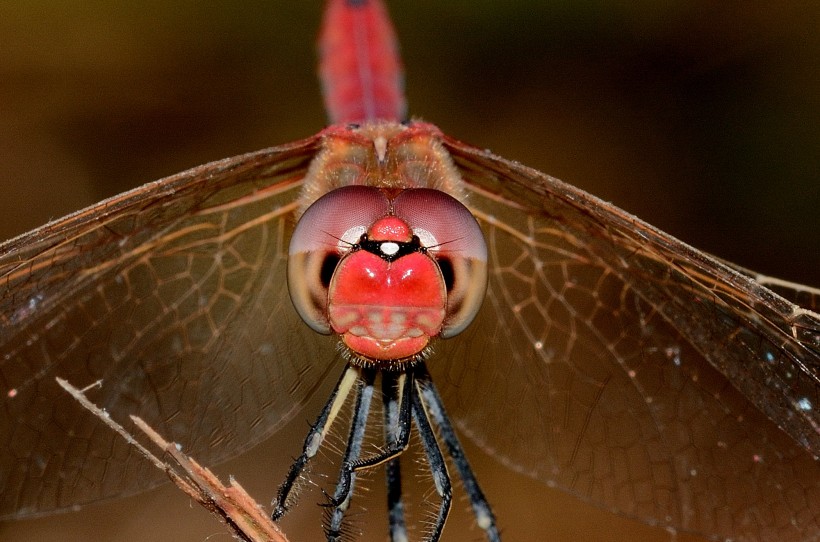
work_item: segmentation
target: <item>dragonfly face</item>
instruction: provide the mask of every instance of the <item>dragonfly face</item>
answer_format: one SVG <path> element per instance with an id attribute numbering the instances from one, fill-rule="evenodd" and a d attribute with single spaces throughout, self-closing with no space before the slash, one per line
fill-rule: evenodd
<path id="1" fill-rule="evenodd" d="M 667 345 L 661 345 L 663 344 L 659 345 L 657 351 L 660 352 L 665 352 L 664 348 L 665 349 Z M 211 154 L 211 156 L 226 154 L 231 154 L 231 152 L 224 152 L 226 153 L 221 153 Z M 277 137 L 273 139 L 277 141 L 285 139 L 291 139 L 289 138 L 285 138 Z M 431 114 L 429 118 L 433 118 L 438 121 L 439 117 Z M 178 169 L 182 169 L 181 167 L 179 168 L 175 168 L 171 167 L 173 168 L 167 168 L 170 170 Z M 263 489 L 261 494 L 263 495 L 266 494 L 264 489 Z M 674 355 L 668 358 L 673 360 L 675 356 Z M 727 233 L 727 238 L 731 235 Z M 578 175 L 577 177 L 581 177 L 583 175 Z M 405 45 L 405 48 L 408 49 L 407 45 Z M 576 177 L 575 174 L 571 177 Z M 257 146 L 263 146 L 261 144 Z M 499 146 L 495 146 L 496 149 Z M 545 167 L 544 169 L 550 169 Z M 464 133 L 468 133 L 466 132 L 461 132 Z M 267 140 L 270 141 L 270 140 L 271 139 Z M 416 104 L 419 105 L 421 104 Z M 450 131 L 449 129 L 448 132 Z"/>

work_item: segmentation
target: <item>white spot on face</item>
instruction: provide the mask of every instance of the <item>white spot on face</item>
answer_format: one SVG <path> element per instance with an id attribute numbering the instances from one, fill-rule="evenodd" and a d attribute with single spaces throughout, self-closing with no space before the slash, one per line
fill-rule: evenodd
<path id="1" fill-rule="evenodd" d="M 636 374 L 637 373 L 633 370 L 629 370 L 628 372 L 628 376 L 631 378 L 635 378 Z"/>
<path id="2" fill-rule="evenodd" d="M 389 318 L 390 324 L 394 326 L 404 326 L 407 320 L 406 314 L 401 311 L 394 311 L 390 313 Z"/>
<path id="3" fill-rule="evenodd" d="M 539 350 L 543 349 L 543 342 L 539 341 L 536 341 L 534 344 L 534 348 L 537 350 Z"/>
<path id="4" fill-rule="evenodd" d="M 697 476 L 697 470 L 695 469 L 691 469 L 690 472 L 690 476 L 695 477 Z"/>
<path id="5" fill-rule="evenodd" d="M 375 309 L 367 312 L 365 316 L 367 324 L 372 327 L 379 327 L 385 325 L 389 325 L 389 321 L 384 323 L 382 317 L 382 313 L 379 309 Z"/>
<path id="6" fill-rule="evenodd" d="M 399 250 L 399 245 L 394 242 L 383 242 L 380 246 L 380 250 L 384 255 L 389 256 L 395 255 Z"/>
<path id="7" fill-rule="evenodd" d="M 802 411 L 811 411 L 812 409 L 812 404 L 810 400 L 806 397 L 802 397 L 796 404 L 797 408 Z"/>
<path id="8" fill-rule="evenodd" d="M 343 253 L 349 251 L 351 245 L 356 244 L 360 241 L 362 235 L 366 233 L 366 227 L 359 225 L 351 228 L 344 232 L 337 243 L 337 249 Z"/>
<path id="9" fill-rule="evenodd" d="M 421 246 L 431 248 L 435 250 L 435 247 L 439 244 L 437 238 L 428 230 L 421 228 L 414 228 L 413 233 L 419 238 Z"/>

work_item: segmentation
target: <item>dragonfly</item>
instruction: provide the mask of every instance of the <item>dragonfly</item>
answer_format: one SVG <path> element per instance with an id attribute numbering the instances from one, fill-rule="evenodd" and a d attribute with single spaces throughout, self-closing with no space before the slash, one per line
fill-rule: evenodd
<path id="1" fill-rule="evenodd" d="M 743 309 L 730 303 L 737 292 L 742 290 L 744 276 L 747 288 L 770 295 L 770 289 L 761 287 L 755 276 L 735 267 L 713 260 L 674 241 L 623 213 L 614 210 L 601 202 L 526 168 L 503 161 L 483 151 L 478 151 L 451 139 L 444 140 L 469 185 L 476 188 L 470 193 L 469 207 L 485 229 L 497 236 L 487 235 L 490 242 L 491 266 L 495 266 L 496 274 L 491 273 L 488 297 L 479 319 L 466 332 L 474 340 L 483 336 L 501 337 L 507 352 L 517 352 L 521 344 L 532 345 L 532 352 L 515 354 L 521 358 L 513 363 L 524 370 L 519 376 L 527 375 L 528 380 L 517 386 L 510 381 L 510 368 L 486 367 L 486 361 L 475 360 L 476 366 L 434 367 L 431 360 L 430 370 L 433 372 L 433 380 L 441 386 L 445 396 L 443 401 L 459 420 L 468 435 L 514 468 L 530 471 L 531 475 L 548 482 L 567 488 L 591 500 L 604 503 L 624 514 L 631 514 L 646 520 L 653 520 L 678 526 L 683 530 L 715 532 L 721 536 L 757 537 L 759 534 L 710 531 L 709 527 L 693 526 L 691 518 L 672 517 L 668 521 L 660 511 L 643 514 L 638 510 L 638 504 L 631 511 L 625 504 L 606 500 L 612 498 L 594 493 L 595 487 L 582 488 L 578 478 L 583 478 L 572 462 L 560 464 L 560 455 L 551 462 L 521 456 L 522 453 L 531 453 L 536 457 L 539 452 L 533 449 L 523 449 L 521 442 L 542 442 L 553 440 L 555 444 L 561 444 L 565 432 L 568 433 L 573 419 L 566 418 L 567 426 L 553 426 L 562 429 L 561 435 L 553 435 L 544 428 L 539 435 L 544 438 L 533 438 L 532 433 L 527 432 L 538 425 L 532 419 L 520 419 L 516 426 L 505 429 L 513 431 L 512 438 L 505 439 L 503 434 L 483 435 L 476 432 L 476 427 L 491 425 L 495 430 L 503 427 L 504 424 L 487 415 L 492 414 L 481 410 L 482 405 L 475 405 L 475 391 L 464 387 L 468 383 L 470 386 L 489 385 L 503 380 L 508 388 L 505 403 L 511 403 L 517 391 L 522 397 L 517 397 L 522 402 L 516 412 L 519 416 L 528 413 L 538 416 L 553 409 L 549 407 L 553 400 L 554 406 L 562 405 L 562 397 L 556 395 L 538 403 L 538 398 L 530 394 L 537 390 L 553 390 L 547 382 L 562 377 L 562 373 L 552 373 L 574 367 L 577 372 L 574 376 L 580 383 L 590 385 L 595 382 L 595 371 L 602 367 L 588 367 L 589 374 L 579 370 L 586 367 L 580 364 L 582 360 L 567 355 L 562 364 L 556 346 L 563 343 L 547 336 L 541 341 L 537 336 L 531 336 L 532 330 L 527 327 L 526 322 L 538 321 L 538 316 L 513 316 L 533 308 L 532 300 L 545 300 L 543 295 L 549 295 L 549 299 L 556 298 L 555 292 L 533 294 L 528 306 L 526 297 L 517 306 L 510 297 L 526 293 L 504 285 L 526 275 L 516 268 L 517 265 L 528 266 L 528 261 L 554 266 L 566 275 L 552 276 L 556 271 L 550 271 L 551 281 L 543 284 L 552 284 L 557 289 L 556 285 L 562 285 L 562 301 L 552 307 L 549 321 L 578 322 L 580 317 L 569 317 L 559 312 L 570 307 L 580 308 L 584 304 L 582 298 L 571 301 L 573 295 L 579 295 L 583 292 L 597 292 L 603 304 L 604 301 L 616 303 L 616 299 L 606 299 L 607 291 L 610 295 L 618 289 L 617 284 L 610 285 L 602 280 L 608 276 L 617 282 L 615 270 L 619 269 L 633 279 L 647 282 L 650 288 L 662 284 L 668 287 L 677 286 L 688 295 L 681 297 L 682 294 L 674 292 L 665 294 L 673 299 L 685 299 L 687 303 L 694 303 L 690 309 L 690 317 L 709 315 L 707 322 L 717 319 L 723 326 L 732 326 L 732 318 L 740 318 L 746 326 L 752 326 L 755 320 L 750 316 L 764 309 L 775 311 L 779 307 L 768 297 L 754 298 L 761 306 L 749 306 L 751 297 L 744 298 Z M 766 450 L 784 450 L 781 448 L 783 437 L 777 431 L 787 431 L 791 440 L 786 439 L 786 449 L 796 454 L 790 457 L 803 458 L 807 461 L 806 468 L 800 471 L 809 484 L 817 482 L 812 473 L 816 473 L 816 464 L 811 462 L 805 454 L 816 455 L 816 450 L 806 439 L 812 435 L 810 429 L 800 437 L 791 432 L 795 430 L 793 416 L 804 416 L 804 420 L 811 414 L 810 406 L 812 403 L 811 386 L 808 391 L 796 388 L 798 394 L 783 403 L 784 418 L 778 423 L 776 413 L 766 412 L 770 406 L 768 400 L 772 397 L 759 395 L 760 390 L 739 390 L 732 396 L 731 388 L 713 387 L 725 382 L 718 374 L 724 374 L 725 366 L 713 367 L 714 372 L 705 373 L 710 365 L 689 365 L 696 362 L 703 363 L 701 358 L 711 358 L 719 355 L 713 352 L 704 352 L 700 343 L 692 345 L 692 337 L 684 334 L 679 329 L 699 329 L 696 322 L 668 322 L 656 303 L 660 291 L 640 293 L 636 285 L 633 291 L 625 293 L 634 296 L 626 300 L 632 302 L 631 305 L 618 298 L 617 303 L 609 309 L 620 309 L 617 322 L 630 321 L 637 331 L 644 332 L 623 335 L 636 343 L 633 348 L 641 353 L 639 360 L 643 365 L 622 365 L 617 367 L 622 372 L 612 376 L 615 380 L 598 379 L 599 384 L 606 382 L 610 390 L 620 382 L 625 390 L 632 387 L 641 391 L 634 404 L 628 403 L 625 408 L 623 397 L 599 397 L 605 401 L 614 401 L 622 407 L 608 411 L 614 416 L 627 410 L 626 416 L 634 416 L 635 412 L 653 410 L 656 415 L 669 405 L 663 406 L 659 397 L 645 391 L 647 383 L 642 378 L 656 377 L 663 380 L 664 385 L 659 387 L 668 391 L 668 382 L 676 382 L 681 385 L 685 397 L 692 393 L 684 384 L 697 388 L 703 394 L 711 394 L 715 400 L 716 390 L 719 390 L 725 404 L 712 405 L 716 412 L 723 413 L 723 419 L 736 419 L 740 410 L 732 403 L 735 401 L 747 406 L 750 412 L 743 411 L 743 420 L 747 427 L 755 427 L 764 434 L 768 446 L 750 446 L 757 451 L 746 456 L 763 473 L 772 468 L 771 458 L 774 456 L 765 452 Z M 277 194 L 265 191 L 268 185 L 257 184 L 253 187 L 253 197 L 245 195 L 243 200 L 236 188 L 231 188 L 234 191 L 214 208 L 226 212 L 230 209 L 240 209 L 242 213 L 253 212 L 253 206 L 264 201 L 276 201 Z M 157 229 L 143 230 L 150 240 L 130 239 L 126 233 L 115 228 L 101 232 L 126 243 L 139 243 L 149 258 L 174 256 L 159 252 L 157 243 L 166 239 Z M 38 311 L 47 311 L 48 295 L 40 298 L 36 294 L 26 297 L 25 303 L 16 305 L 12 311 L 3 312 L 15 319 L 15 324 L 37 315 Z M 236 160 L 225 166 L 223 171 L 205 168 L 182 177 L 184 184 L 195 178 L 200 179 L 206 172 L 217 185 L 223 177 L 227 181 L 243 181 L 242 171 L 237 171 L 236 165 L 243 162 Z M 449 341 L 442 341 L 436 347 L 435 358 L 470 359 L 467 344 L 471 339 L 466 339 L 463 343 L 457 336 Z M 296 145 L 279 149 L 273 153 L 277 163 L 286 159 L 291 161 L 288 167 L 299 168 L 299 159 L 306 162 L 316 150 Z M 173 194 L 156 192 L 156 206 L 146 208 L 157 213 L 155 220 L 163 221 L 162 211 L 182 212 L 175 202 L 166 206 L 161 198 L 168 198 L 168 201 L 177 202 L 186 200 L 186 194 L 175 191 Z M 814 299 L 808 296 L 815 295 L 813 289 L 790 286 L 778 282 L 766 282 L 762 286 L 772 286 L 782 294 L 794 293 L 797 297 L 793 299 L 806 305 L 805 299 Z M 725 440 L 714 440 L 713 443 L 719 450 L 737 451 L 736 442 L 749 443 L 744 437 L 734 441 L 729 440 L 728 435 L 738 436 L 736 432 L 742 430 L 719 428 L 726 435 Z M 105 272 L 117 272 L 99 266 L 105 261 L 92 252 L 87 253 L 93 262 L 85 268 L 93 272 L 95 280 L 102 280 Z M 211 250 L 207 247 L 208 237 L 193 242 L 186 250 L 195 249 L 185 253 L 195 257 Z M 330 362 L 334 359 L 334 346 L 314 346 L 312 342 L 305 342 L 307 350 L 315 349 Z M 549 243 L 543 244 L 557 250 L 546 258 L 543 247 L 536 243 L 535 233 L 547 236 L 552 233 L 557 240 L 550 238 Z M 590 346 L 583 346 L 589 364 L 596 360 L 606 359 L 606 354 Z M 575 196 L 577 199 L 553 200 L 553 204 L 574 218 L 563 218 L 567 215 L 546 208 L 545 200 L 559 196 Z M 775 350 L 767 351 L 755 358 L 751 348 L 742 353 L 747 361 L 749 358 L 775 363 L 776 360 L 769 361 L 767 354 L 775 355 Z M 585 281 L 592 281 L 597 271 L 612 269 L 611 273 L 603 273 L 595 284 L 601 284 L 601 289 L 584 288 Z M 603 214 L 583 214 L 577 218 L 578 206 L 585 202 L 592 208 Z M 687 472 L 695 485 L 699 476 L 706 481 L 713 473 Z M 465 376 L 465 373 L 454 373 L 456 371 L 491 371 L 481 378 Z M 533 463 L 557 469 L 552 473 L 537 472 L 532 469 Z M 717 337 L 702 337 L 702 341 L 713 342 L 727 348 L 723 334 L 717 336 L 724 340 L 715 340 Z M 32 245 L 33 237 L 22 238 L 29 251 L 36 251 L 42 247 Z M 131 399 L 137 402 L 140 394 L 136 393 L 133 382 L 124 384 L 132 394 Z M 552 229 L 541 228 L 541 222 L 547 215 L 554 223 Z M 257 343 L 264 350 L 276 346 L 271 339 Z M 556 336 L 567 336 L 567 330 L 556 326 L 551 328 Z M 699 287 L 709 286 L 704 291 L 710 294 L 698 300 L 696 293 Z M 539 192 L 533 185 L 538 186 L 537 180 L 554 192 Z M 655 245 L 659 239 L 664 241 L 663 247 L 666 250 L 657 255 Z M 817 364 L 806 363 L 806 374 L 811 377 Z M 9 253 L 17 257 L 27 254 L 24 250 L 16 247 Z M 531 362 L 541 360 L 544 373 L 538 373 Z M 651 375 L 647 366 L 672 372 Z M 113 218 L 119 217 L 135 218 L 113 208 Z M 590 451 L 590 443 L 578 442 L 579 451 Z M 573 330 L 578 341 L 591 331 Z M 570 274 L 570 267 L 577 265 L 587 271 Z M 298 337 L 304 332 L 295 324 L 291 336 Z M 498 359 L 510 356 L 499 356 L 493 351 L 483 359 Z M 775 374 L 785 374 L 781 365 L 772 365 Z M 766 321 L 773 321 L 777 312 L 765 313 Z M 581 220 L 580 232 L 572 230 L 575 220 Z M 573 399 L 583 406 L 584 397 L 581 392 Z M 8 389 L 23 394 L 22 386 L 9 386 Z M 587 420 L 575 420 L 582 428 L 588 428 Z M 170 231 L 187 231 L 178 223 Z M 506 314 L 505 319 L 492 321 L 496 314 Z M 595 235 L 603 223 L 606 235 Z M 715 268 L 724 274 L 710 275 L 704 269 L 715 272 Z M 287 307 L 286 299 L 283 302 L 281 292 L 275 297 Z M 650 404 L 659 406 L 649 407 L 643 405 L 647 399 L 652 399 Z M 38 386 L 46 380 L 36 374 Z M 537 209 L 538 212 L 530 215 L 525 212 L 528 209 Z M 806 341 L 811 356 L 813 342 Z M 518 254 L 522 263 L 516 263 L 513 254 Z M 197 450 L 196 438 L 187 441 L 194 442 L 192 449 Z M 572 243 L 570 239 L 583 240 L 584 243 Z M 707 377 L 717 379 L 719 382 L 707 382 Z M 510 441 L 519 443 L 516 448 L 511 448 Z M 563 375 L 566 381 L 572 381 L 571 375 Z M 449 398 L 446 383 L 452 385 Z M 16 393 L 11 399 L 16 400 L 23 396 Z M 548 418 L 541 423 L 554 423 L 554 420 Z M 526 409 L 535 400 L 535 409 Z M 743 344 L 744 336 L 734 339 Z M 601 338 L 590 343 L 601 345 Z M 809 305 L 808 318 L 814 316 Z M 252 353 L 248 357 L 251 358 L 264 352 Z M 302 346 L 298 343 L 291 343 L 289 347 Z M 259 214 L 269 222 L 274 219 Z M 610 332 L 614 330 L 601 326 L 601 329 Z M 279 420 L 294 414 L 283 414 Z M 45 273 L 58 273 L 50 268 Z M 779 425 L 781 429 L 772 428 L 772 424 Z M 504 187 L 497 179 L 504 179 Z M 108 284 L 116 288 L 116 281 Z M 812 331 L 809 325 L 802 329 Z M 555 202 L 562 201 L 566 208 Z M 627 342 L 621 347 L 630 348 Z M 581 430 L 582 435 L 591 429 Z M 51 275 L 56 280 L 61 275 Z M 502 312 L 502 307 L 506 307 L 508 312 Z M 546 332 L 550 325 L 540 330 Z M 670 331 L 669 326 L 679 326 Z M 710 462 L 707 459 L 698 465 Z M 286 377 L 274 381 L 285 381 Z M 624 433 L 613 437 L 624 437 Z M 310 374 L 304 379 L 310 381 Z M 772 452 L 774 455 L 781 455 L 779 452 Z M 580 460 L 573 455 L 573 461 Z M 194 206 L 198 213 L 202 210 Z M 519 313 L 513 311 L 518 306 Z M 647 333 L 651 328 L 651 338 Z M 309 341 L 315 340 L 311 334 Z M 540 387 L 532 383 L 544 384 Z M 570 406 L 564 406 L 566 412 Z M 620 262 L 620 267 L 613 262 Z M 546 304 L 541 308 L 546 311 Z M 755 397 L 762 405 L 755 402 Z"/>

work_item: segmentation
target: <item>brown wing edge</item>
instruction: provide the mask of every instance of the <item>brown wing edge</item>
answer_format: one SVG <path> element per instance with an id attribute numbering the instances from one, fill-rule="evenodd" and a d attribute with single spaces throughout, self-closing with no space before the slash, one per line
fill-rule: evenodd
<path id="1" fill-rule="evenodd" d="M 207 163 L 143 185 L 106 199 L 0 243 L 0 282 L 14 265 L 26 262 L 24 256 L 42 252 L 86 229 L 91 224 L 102 224 L 124 212 L 167 202 L 181 191 L 193 191 L 217 177 L 224 177 L 228 174 L 239 174 L 258 170 L 257 176 L 262 177 L 275 170 L 279 175 L 283 164 L 292 159 L 296 162 L 289 167 L 298 169 L 311 161 L 321 142 L 321 135 L 317 135 L 287 144 L 268 148 Z"/>

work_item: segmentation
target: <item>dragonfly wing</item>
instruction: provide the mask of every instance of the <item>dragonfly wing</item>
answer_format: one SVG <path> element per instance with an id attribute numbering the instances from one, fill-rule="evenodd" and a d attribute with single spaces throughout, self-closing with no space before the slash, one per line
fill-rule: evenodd
<path id="1" fill-rule="evenodd" d="M 102 385 L 87 392 L 90 398 L 122 423 L 130 413 L 140 416 L 203 463 L 211 464 L 242 452 L 278 429 L 298 411 L 334 359 L 334 340 L 324 341 L 301 322 L 290 304 L 286 282 L 287 241 L 294 224 L 292 212 L 303 176 L 320 143 L 315 138 L 205 165 L 118 196 L 1 245 L 0 250 L 0 386 L 4 395 L 0 418 L 0 517 L 31 516 L 142 490 L 165 480 L 164 474 L 152 468 L 129 445 L 81 409 L 53 381 L 59 375 L 80 388 L 100 380 Z"/>
<path id="2" fill-rule="evenodd" d="M 820 313 L 820 289 L 775 278 L 760 274 L 724 260 L 718 260 L 724 265 L 745 276 L 760 285 L 774 292 L 788 301 L 796 305 L 814 313 Z M 807 345 L 811 347 L 811 341 L 806 341 Z"/>
<path id="3" fill-rule="evenodd" d="M 820 491 L 820 416 L 819 412 L 820 320 L 817 314 L 786 301 L 741 273 L 584 192 L 531 169 L 449 139 L 445 142 L 471 191 L 469 204 L 486 231 L 491 262 L 490 283 L 486 303 L 465 340 L 441 341 L 429 365 L 450 410 L 464 431 L 487 451 L 512 468 L 618 512 L 653 524 L 740 540 L 805 540 L 820 537 L 820 515 L 814 504 Z"/>

